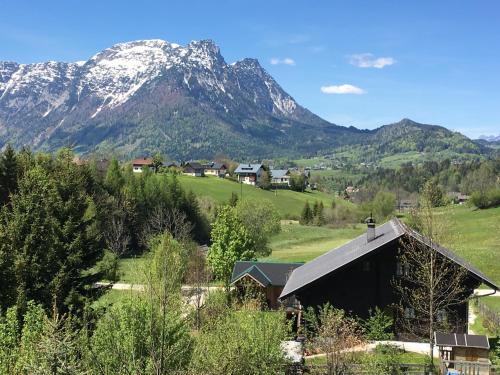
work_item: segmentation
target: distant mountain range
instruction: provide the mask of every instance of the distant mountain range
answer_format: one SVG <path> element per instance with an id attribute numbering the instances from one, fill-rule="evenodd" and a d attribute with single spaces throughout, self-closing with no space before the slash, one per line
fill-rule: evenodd
<path id="1" fill-rule="evenodd" d="M 500 134 L 496 136 L 492 135 L 487 136 L 483 135 L 480 136 L 478 140 L 481 141 L 491 143 L 500 144 Z"/>
<path id="2" fill-rule="evenodd" d="M 307 156 L 330 151 L 346 145 L 358 146 L 379 154 L 394 152 L 450 150 L 454 152 L 475 154 L 488 153 L 491 149 L 481 142 L 472 141 L 463 135 L 438 126 L 422 125 L 407 119 L 371 131 L 335 125 L 324 120 L 298 104 L 263 68 L 257 60 L 248 58 L 231 64 L 226 63 L 217 46 L 211 40 L 195 41 L 183 46 L 160 40 L 145 40 L 117 44 L 98 53 L 87 61 L 74 63 L 54 62 L 31 64 L 20 64 L 13 62 L 0 62 L 0 148 L 9 143 L 17 147 L 28 146 L 33 149 L 50 151 L 69 145 L 81 154 L 102 153 L 130 157 L 159 151 L 176 159 L 209 158 L 220 152 L 236 158 L 254 159 L 277 156 Z"/>

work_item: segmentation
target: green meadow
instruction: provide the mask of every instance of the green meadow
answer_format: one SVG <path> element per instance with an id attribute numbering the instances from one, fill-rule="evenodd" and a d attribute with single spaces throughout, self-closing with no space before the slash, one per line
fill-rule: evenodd
<path id="1" fill-rule="evenodd" d="M 199 197 L 207 196 L 219 203 L 228 202 L 233 192 L 244 199 L 251 199 L 270 202 L 278 211 L 282 218 L 298 218 L 306 201 L 312 204 L 316 201 L 322 201 L 325 207 L 329 207 L 334 199 L 333 195 L 317 191 L 306 190 L 305 192 L 297 192 L 285 189 L 271 190 L 264 190 L 250 185 L 240 184 L 231 180 L 214 177 L 194 177 L 185 175 L 177 176 L 184 189 L 193 191 Z M 348 202 L 338 200 L 342 204 L 351 204 Z"/>

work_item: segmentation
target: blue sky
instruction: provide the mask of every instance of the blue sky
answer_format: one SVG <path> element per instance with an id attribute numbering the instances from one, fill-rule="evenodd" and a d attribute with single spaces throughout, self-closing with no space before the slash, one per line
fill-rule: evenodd
<path id="1" fill-rule="evenodd" d="M 228 63 L 246 57 L 255 57 L 298 102 L 327 120 L 342 125 L 372 128 L 407 117 L 419 122 L 442 125 L 474 137 L 484 134 L 500 134 L 500 2 L 496 0 L 382 1 L 283 1 L 279 0 L 227 1 L 222 0 L 188 1 L 78 1 L 74 0 L 48 1 L 7 1 L 0 3 L 0 60 L 11 60 L 26 63 L 50 60 L 74 61 L 87 59 L 97 52 L 118 42 L 140 39 L 158 38 L 182 44 L 201 39 L 214 39 Z"/>

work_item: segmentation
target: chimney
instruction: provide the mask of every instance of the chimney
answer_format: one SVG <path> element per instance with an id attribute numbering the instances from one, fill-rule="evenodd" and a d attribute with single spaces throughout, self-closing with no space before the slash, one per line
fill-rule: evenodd
<path id="1" fill-rule="evenodd" d="M 370 242 L 375 239 L 375 222 L 371 214 L 370 217 L 365 220 L 365 222 L 367 225 L 367 242 Z"/>

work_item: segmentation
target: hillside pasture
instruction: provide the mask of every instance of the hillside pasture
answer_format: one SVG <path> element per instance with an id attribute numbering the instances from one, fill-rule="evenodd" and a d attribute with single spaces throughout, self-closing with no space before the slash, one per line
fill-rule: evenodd
<path id="1" fill-rule="evenodd" d="M 184 189 L 193 191 L 199 197 L 207 196 L 213 199 L 218 203 L 228 202 L 232 193 L 238 194 L 238 198 L 257 200 L 270 202 L 277 210 L 282 218 L 291 218 L 298 219 L 305 203 L 308 202 L 312 204 L 316 201 L 322 201 L 325 207 L 329 207 L 334 199 L 334 195 L 316 191 L 307 190 L 304 192 L 297 192 L 285 189 L 271 190 L 264 190 L 254 186 L 242 184 L 226 179 L 215 177 L 194 177 L 186 175 L 179 175 L 178 179 Z M 342 204 L 351 204 L 345 201 L 336 199 L 336 202 Z"/>

